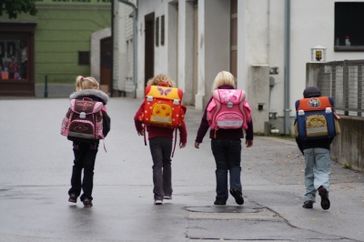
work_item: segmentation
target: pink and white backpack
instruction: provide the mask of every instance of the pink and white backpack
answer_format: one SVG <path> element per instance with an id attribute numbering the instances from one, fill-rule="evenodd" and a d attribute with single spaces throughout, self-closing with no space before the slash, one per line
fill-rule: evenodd
<path id="1" fill-rule="evenodd" d="M 218 89 L 213 92 L 213 97 L 207 108 L 207 119 L 209 123 L 211 129 L 236 129 L 241 128 L 248 129 L 247 122 L 251 120 L 251 108 L 246 100 L 246 96 L 244 91 L 240 89 Z"/>
<path id="2" fill-rule="evenodd" d="M 72 99 L 70 107 L 66 115 L 63 120 L 61 128 L 61 135 L 66 136 L 71 139 L 74 138 L 80 138 L 90 140 L 96 140 L 104 138 L 103 131 L 103 119 L 102 110 L 105 110 L 105 107 L 102 102 L 94 101 L 88 98 L 81 99 L 83 100 L 76 99 Z"/>

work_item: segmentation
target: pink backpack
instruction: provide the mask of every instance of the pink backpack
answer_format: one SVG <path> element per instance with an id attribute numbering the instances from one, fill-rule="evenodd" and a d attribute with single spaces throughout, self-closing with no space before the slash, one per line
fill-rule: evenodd
<path id="1" fill-rule="evenodd" d="M 251 109 L 249 105 L 246 100 L 246 96 L 244 91 L 239 89 L 218 89 L 213 92 L 213 97 L 207 108 L 207 119 L 209 123 L 211 129 L 236 129 L 241 128 L 248 129 L 247 122 L 251 120 Z"/>
<path id="2" fill-rule="evenodd" d="M 61 135 L 66 136 L 70 138 L 79 138 L 93 140 L 104 139 L 103 130 L 103 121 L 102 110 L 105 110 L 105 107 L 102 102 L 94 101 L 89 98 L 85 98 L 81 100 L 75 99 L 71 99 L 71 104 L 66 116 L 63 120 L 61 128 Z"/>

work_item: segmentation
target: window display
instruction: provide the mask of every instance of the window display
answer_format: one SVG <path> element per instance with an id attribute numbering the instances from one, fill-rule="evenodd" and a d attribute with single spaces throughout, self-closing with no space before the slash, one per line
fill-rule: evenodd
<path id="1" fill-rule="evenodd" d="M 28 50 L 27 46 L 28 46 L 27 42 L 22 40 L 0 39 L 0 80 L 21 80 L 28 79 L 27 75 L 28 71 Z"/>

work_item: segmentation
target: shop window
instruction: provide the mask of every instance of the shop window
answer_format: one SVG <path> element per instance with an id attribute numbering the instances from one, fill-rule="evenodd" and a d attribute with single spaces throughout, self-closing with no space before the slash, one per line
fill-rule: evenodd
<path id="1" fill-rule="evenodd" d="M 90 63 L 90 52 L 88 51 L 79 51 L 78 54 L 78 64 L 81 65 L 89 65 Z"/>
<path id="2" fill-rule="evenodd" d="M 364 8 L 364 2 L 336 2 L 335 5 L 335 51 L 364 51 L 364 33 L 362 30 L 362 24 L 364 20 L 364 14 L 363 16 Z"/>
<path id="3" fill-rule="evenodd" d="M 15 39 L 8 37 L 10 38 L 1 38 L 0 41 L 0 80 L 21 80 L 28 79 L 28 45 L 27 41 L 19 39 Z"/>

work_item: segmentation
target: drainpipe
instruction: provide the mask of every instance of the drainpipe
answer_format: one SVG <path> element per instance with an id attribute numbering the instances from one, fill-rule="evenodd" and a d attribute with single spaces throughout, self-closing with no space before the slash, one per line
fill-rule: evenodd
<path id="1" fill-rule="evenodd" d="M 113 96 L 114 88 L 113 89 L 114 85 L 114 16 L 114 6 L 115 8 L 114 0 L 112 0 L 111 3 L 111 48 L 112 46 L 111 57 L 112 62 L 111 65 L 111 87 L 109 87 L 110 96 L 112 97 Z"/>
<path id="2" fill-rule="evenodd" d="M 138 46 L 138 31 L 137 27 L 138 23 L 138 10 L 137 5 L 138 7 L 138 0 L 136 0 L 136 4 L 133 3 L 127 0 L 118 0 L 118 1 L 127 5 L 133 8 L 133 72 L 134 92 L 134 98 L 138 97 L 137 96 L 136 94 L 137 86 L 137 77 L 138 73 L 137 66 L 137 60 L 138 52 L 137 50 Z"/>
<path id="3" fill-rule="evenodd" d="M 290 106 L 290 26 L 291 4 L 290 0 L 285 0 L 285 4 L 284 33 L 284 134 L 287 135 L 290 133 L 290 111 L 291 113 Z"/>

